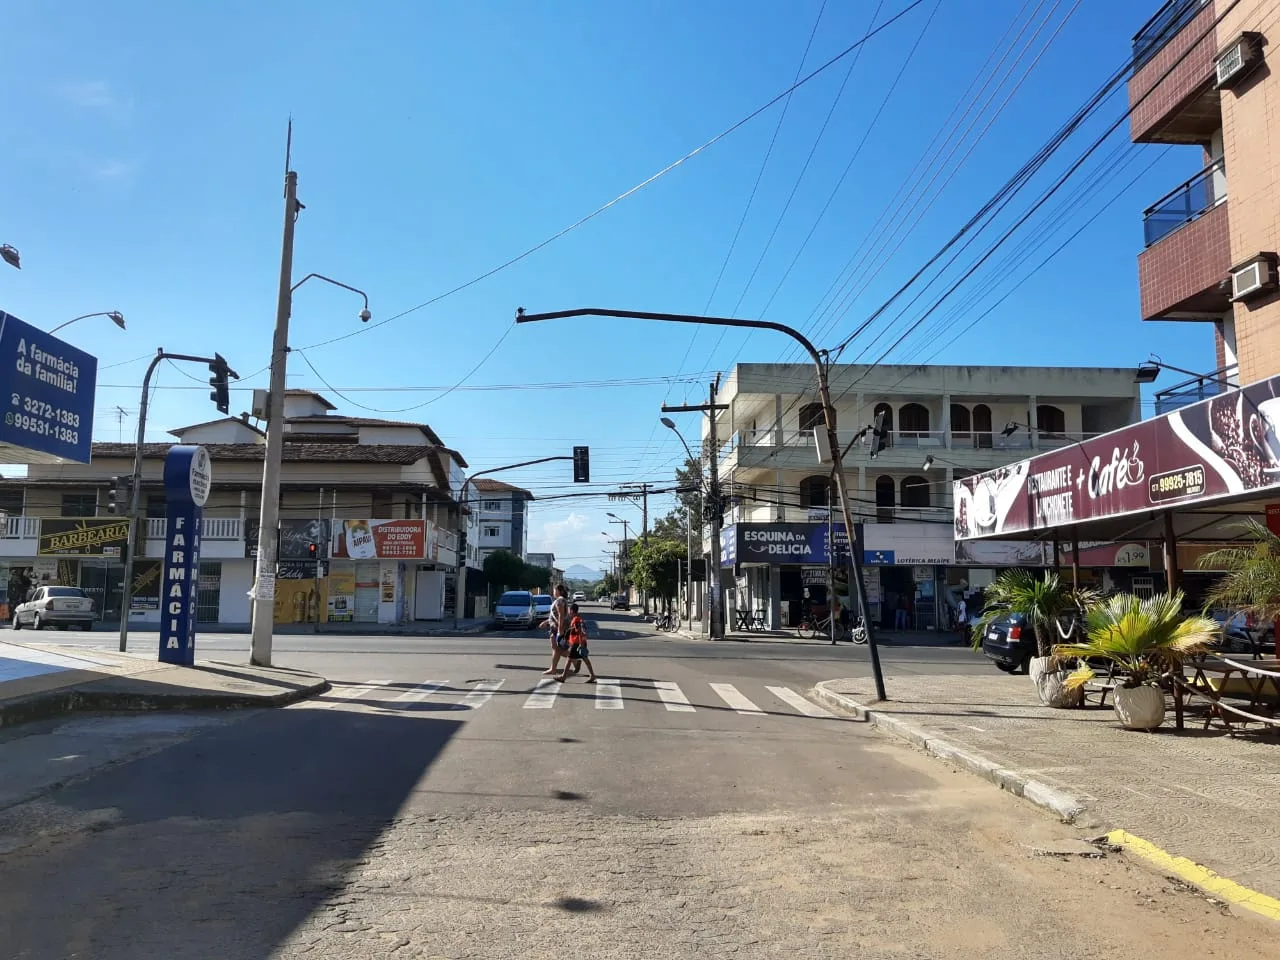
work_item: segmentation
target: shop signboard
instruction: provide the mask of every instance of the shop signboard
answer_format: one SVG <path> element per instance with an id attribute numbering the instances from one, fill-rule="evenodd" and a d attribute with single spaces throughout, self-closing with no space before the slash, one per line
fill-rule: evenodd
<path id="1" fill-rule="evenodd" d="M 383 520 L 371 519 L 348 519 L 334 525 L 331 544 L 331 555 L 336 559 L 424 559 L 426 535 L 424 520 L 410 519 Z"/>
<path id="2" fill-rule="evenodd" d="M 0 445 L 10 445 L 43 454 L 49 459 L 58 458 L 80 463 L 90 463 L 96 385 L 97 359 L 79 349 L 0 310 L 0 396 L 4 396 L 4 416 L 0 420 Z"/>
<path id="3" fill-rule="evenodd" d="M 37 552 L 40 556 L 58 556 L 81 555 L 112 557 L 120 557 L 128 543 L 129 523 L 128 519 L 70 518 L 46 518 L 41 520 Z"/>
<path id="4" fill-rule="evenodd" d="M 130 602 L 129 606 L 131 614 L 158 610 L 160 605 L 162 562 L 155 559 L 140 559 L 135 561 L 133 569 L 133 584 L 130 594 Z"/>
<path id="5" fill-rule="evenodd" d="M 278 539 L 278 561 L 315 561 L 318 557 L 310 552 L 311 545 L 315 543 L 319 557 L 325 556 L 326 547 L 330 539 L 330 525 L 328 520 L 320 519 L 290 519 L 280 521 Z M 315 577 L 314 565 L 309 576 Z"/>
<path id="6" fill-rule="evenodd" d="M 1045 544 L 1038 541 L 954 541 L 955 563 L 962 566 L 1007 567 L 1041 567 L 1052 565 Z"/>
<path id="7" fill-rule="evenodd" d="M 842 563 L 848 558 L 848 547 L 843 526 L 824 523 L 778 522 L 774 523 L 740 523 L 726 528 L 722 533 L 722 566 L 746 563 L 781 565 L 823 565 L 831 562 L 829 540 L 835 541 L 835 563 Z"/>
<path id="8" fill-rule="evenodd" d="M 1206 503 L 1256 491 L 1260 494 L 1280 487 L 1280 375 L 1181 408 L 1170 413 L 1004 467 L 954 482 L 954 528 L 957 541 L 1066 526 L 1086 521 Z"/>
<path id="9" fill-rule="evenodd" d="M 883 565 L 916 566 L 948 565 L 954 562 L 955 549 L 950 525 L 944 523 L 898 522 L 894 523 L 869 523 L 864 525 L 864 563 Z"/>
<path id="10" fill-rule="evenodd" d="M 210 492 L 212 479 L 210 457 L 204 447 L 189 445 L 176 445 L 170 448 L 165 460 L 163 477 L 167 509 L 166 514 L 167 524 L 163 566 L 159 655 L 160 662 L 189 666 L 194 663 L 196 633 L 200 536 L 204 505 Z"/>
<path id="11" fill-rule="evenodd" d="M 345 568 L 336 568 L 331 572 L 328 582 L 328 621 L 333 622 L 351 622 L 354 616 L 356 583 L 355 570 L 350 567 Z"/>

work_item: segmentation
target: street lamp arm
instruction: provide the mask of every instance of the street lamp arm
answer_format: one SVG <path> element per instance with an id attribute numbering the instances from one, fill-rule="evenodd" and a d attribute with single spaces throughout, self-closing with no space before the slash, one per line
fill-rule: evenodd
<path id="1" fill-rule="evenodd" d="M 773 330 L 791 337 L 806 350 L 815 363 L 822 363 L 822 355 L 806 337 L 798 331 L 784 324 L 761 320 L 619 310 L 599 308 L 588 308 L 537 314 L 527 314 L 523 308 L 518 308 L 515 322 L 523 323 L 583 316 L 597 316 L 634 319 L 647 319 L 659 321 Z"/>
<path id="2" fill-rule="evenodd" d="M 317 273 L 310 273 L 304 277 L 290 288 L 291 294 L 310 279 L 316 278 L 358 294 L 363 298 L 364 304 L 364 309 L 368 311 L 369 301 L 368 296 L 364 291 L 328 277 Z"/>
<path id="3" fill-rule="evenodd" d="M 56 332 L 80 320 L 95 317 L 102 316 L 109 317 L 120 329 L 125 329 L 125 321 L 121 312 L 117 311 L 102 311 L 89 313 L 75 317 L 56 326 L 47 332 L 51 334 Z"/>

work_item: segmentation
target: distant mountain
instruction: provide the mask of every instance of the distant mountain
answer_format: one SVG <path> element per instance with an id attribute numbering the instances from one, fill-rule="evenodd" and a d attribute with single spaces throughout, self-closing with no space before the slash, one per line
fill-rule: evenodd
<path id="1" fill-rule="evenodd" d="M 596 581 L 602 579 L 603 575 L 600 570 L 595 570 L 579 564 L 568 567 L 565 571 L 565 577 L 568 579 Z"/>

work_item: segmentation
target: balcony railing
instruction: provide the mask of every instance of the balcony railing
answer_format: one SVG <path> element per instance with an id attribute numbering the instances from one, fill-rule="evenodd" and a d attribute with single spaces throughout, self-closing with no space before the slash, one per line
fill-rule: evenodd
<path id="1" fill-rule="evenodd" d="M 39 535 L 40 521 L 38 517 L 22 516 L 9 516 L 1 528 L 4 539 L 37 539 Z"/>
<path id="2" fill-rule="evenodd" d="M 1195 220 L 1226 199 L 1225 174 L 1225 162 L 1220 159 L 1204 169 L 1163 197 L 1144 212 L 1144 237 L 1147 248 L 1154 245 L 1182 226 Z"/>
<path id="3" fill-rule="evenodd" d="M 1231 388 L 1230 384 L 1238 376 L 1238 365 L 1233 364 L 1219 370 L 1184 381 L 1158 392 L 1154 395 L 1155 411 L 1158 416 L 1214 396 Z"/>
<path id="4" fill-rule="evenodd" d="M 1020 430 L 1008 437 L 997 431 L 952 431 L 952 449 L 1026 450 L 1030 448 L 1030 440 L 1025 431 Z"/>
<path id="5" fill-rule="evenodd" d="M 1134 37 L 1132 43 L 1133 69 L 1135 73 L 1158 53 L 1164 46 L 1198 15 L 1199 11 L 1211 0 L 1168 0 Z"/>
<path id="6" fill-rule="evenodd" d="M 440 548 L 456 552 L 458 540 L 456 531 L 444 527 L 436 526 L 438 547 Z"/>
<path id="7" fill-rule="evenodd" d="M 242 538 L 242 522 L 240 518 L 211 518 L 207 517 L 203 519 L 201 537 L 205 540 L 238 540 Z M 164 539 L 166 535 L 166 518 L 146 518 L 146 539 Z"/>

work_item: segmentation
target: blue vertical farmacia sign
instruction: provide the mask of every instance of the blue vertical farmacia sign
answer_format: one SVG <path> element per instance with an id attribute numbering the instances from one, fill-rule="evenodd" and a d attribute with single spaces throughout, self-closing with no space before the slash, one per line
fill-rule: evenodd
<path id="1" fill-rule="evenodd" d="M 166 456 L 164 471 L 164 483 L 167 508 L 167 529 L 163 563 L 164 575 L 161 599 L 160 662 L 191 666 L 194 662 L 200 543 L 203 509 L 211 489 L 211 463 L 207 451 L 200 446 L 174 445 Z"/>

